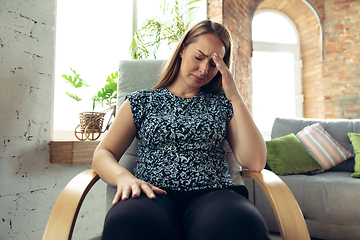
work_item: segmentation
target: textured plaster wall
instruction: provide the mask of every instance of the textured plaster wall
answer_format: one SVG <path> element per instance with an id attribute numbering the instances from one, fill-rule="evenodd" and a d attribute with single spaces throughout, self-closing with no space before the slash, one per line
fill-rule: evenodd
<path id="1" fill-rule="evenodd" d="M 57 165 L 49 163 L 49 143 L 51 139 L 53 110 L 54 80 L 56 0 L 0 0 L 0 7 L 0 239 L 41 239 L 52 208 L 58 196 L 63 188 L 73 176 L 82 171 L 91 168 L 90 164 L 76 165 Z M 105 212 L 105 185 L 100 181 L 89 194 L 79 215 L 79 219 L 75 230 L 74 239 L 87 239 L 100 233 Z"/>

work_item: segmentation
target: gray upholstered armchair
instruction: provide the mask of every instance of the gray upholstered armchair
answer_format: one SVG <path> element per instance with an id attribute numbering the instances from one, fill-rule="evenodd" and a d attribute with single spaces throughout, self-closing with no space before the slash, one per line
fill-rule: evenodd
<path id="1" fill-rule="evenodd" d="M 282 239 L 293 240 L 299 239 L 303 240 L 310 239 L 309 233 L 301 211 L 293 195 L 289 189 L 278 176 L 267 170 L 260 172 L 251 172 L 242 170 L 231 151 L 230 147 L 227 144 L 225 147 L 230 174 L 233 180 L 237 184 L 243 184 L 243 178 L 252 178 L 262 187 L 268 198 L 275 214 L 282 238 Z M 44 240 L 60 240 L 71 239 L 78 213 L 85 197 L 91 188 L 99 179 L 98 175 L 92 170 L 87 170 L 74 177 L 64 189 L 57 200 L 49 218 L 43 237 Z M 119 68 L 118 97 L 118 107 L 125 99 L 125 95 L 136 90 L 153 87 L 157 82 L 162 64 L 165 62 L 161 60 L 134 60 L 132 61 L 121 61 Z M 137 152 L 137 140 L 134 141 L 120 160 L 119 163 L 132 172 L 136 164 Z M 107 209 L 111 208 L 111 202 L 116 191 L 116 188 L 109 185 L 107 191 Z"/>

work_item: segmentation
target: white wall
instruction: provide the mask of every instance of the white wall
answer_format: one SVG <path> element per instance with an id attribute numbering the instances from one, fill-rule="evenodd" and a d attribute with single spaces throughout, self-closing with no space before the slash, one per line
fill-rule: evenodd
<path id="1" fill-rule="evenodd" d="M 49 163 L 49 143 L 51 139 L 52 129 L 53 101 L 54 89 L 55 22 L 56 0 L 1 0 L 0 5 L 0 163 L 0 239 L 41 239 L 49 215 L 58 195 L 69 180 L 79 172 L 90 168 L 90 164 L 76 165 L 57 165 Z M 100 181 L 85 200 L 84 208 L 80 213 L 80 219 L 76 227 L 74 239 L 87 239 L 97 234 L 101 231 L 104 214 L 104 204 L 105 185 Z"/>

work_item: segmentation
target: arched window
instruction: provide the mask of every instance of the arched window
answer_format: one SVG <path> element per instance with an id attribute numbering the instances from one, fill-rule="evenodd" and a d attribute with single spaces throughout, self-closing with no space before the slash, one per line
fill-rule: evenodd
<path id="1" fill-rule="evenodd" d="M 255 13 L 252 23 L 253 57 L 252 56 L 253 82 L 253 107 L 252 111 L 254 120 L 266 140 L 270 139 L 270 133 L 274 119 L 277 117 L 303 117 L 302 107 L 301 62 L 299 39 L 297 30 L 293 22 L 284 14 L 280 12 L 272 10 L 260 10 Z"/>

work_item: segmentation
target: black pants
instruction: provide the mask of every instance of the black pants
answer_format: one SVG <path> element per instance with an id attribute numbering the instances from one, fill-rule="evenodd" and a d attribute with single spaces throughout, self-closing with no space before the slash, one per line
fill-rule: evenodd
<path id="1" fill-rule="evenodd" d="M 173 191 L 166 189 L 168 194 L 165 196 L 158 196 L 154 199 L 148 199 L 143 193 L 139 198 L 120 201 L 110 209 L 106 217 L 102 240 L 113 240 L 117 239 L 128 240 L 143 239 L 164 240 L 219 240 L 228 239 L 269 240 L 268 231 L 265 223 L 262 217 L 256 208 L 247 198 L 247 189 L 243 186 L 233 186 L 227 189 L 210 189 L 186 192 Z"/>

